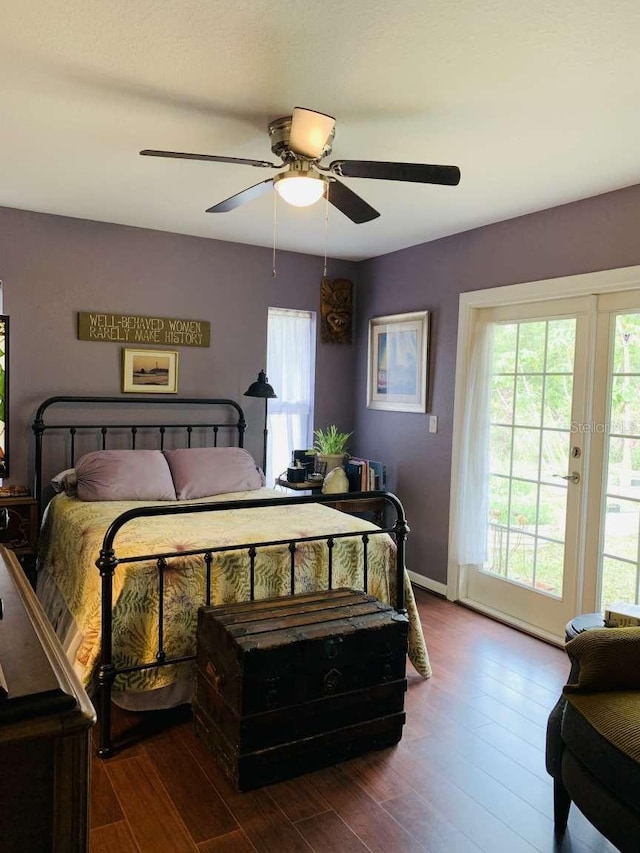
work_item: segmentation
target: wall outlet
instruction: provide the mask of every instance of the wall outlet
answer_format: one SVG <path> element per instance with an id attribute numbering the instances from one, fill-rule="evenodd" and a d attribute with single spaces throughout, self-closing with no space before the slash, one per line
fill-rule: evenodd
<path id="1" fill-rule="evenodd" d="M 438 427 L 438 420 L 437 416 L 433 415 L 429 415 L 429 433 L 433 433 L 433 434 L 437 433 Z"/>

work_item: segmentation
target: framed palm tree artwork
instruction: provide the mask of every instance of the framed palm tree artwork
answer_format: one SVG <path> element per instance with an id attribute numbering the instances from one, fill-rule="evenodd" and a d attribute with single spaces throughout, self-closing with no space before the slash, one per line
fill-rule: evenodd
<path id="1" fill-rule="evenodd" d="M 368 387 L 367 407 L 377 409 L 410 412 L 426 412 L 428 365 L 429 311 L 418 311 L 409 313 L 372 318 L 369 322 L 368 373 Z"/>

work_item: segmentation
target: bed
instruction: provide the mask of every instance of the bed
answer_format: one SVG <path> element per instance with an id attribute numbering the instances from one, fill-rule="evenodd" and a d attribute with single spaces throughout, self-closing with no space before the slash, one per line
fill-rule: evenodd
<path id="1" fill-rule="evenodd" d="M 58 397 L 47 399 L 38 409 L 33 427 L 36 441 L 35 494 L 44 515 L 38 547 L 38 595 L 79 678 L 98 704 L 100 728 L 100 756 L 112 754 L 111 701 L 133 711 L 169 707 L 191 700 L 198 606 L 341 587 L 361 588 L 389 603 L 410 623 L 409 657 L 420 674 L 430 676 L 429 660 L 413 596 L 404 567 L 404 547 L 408 529 L 400 500 L 388 493 L 374 493 L 383 500 L 393 521 L 384 528 L 339 511 L 341 496 L 290 496 L 264 487 L 251 457 L 243 449 L 246 424 L 240 405 L 225 399 Z M 63 471 L 66 489 L 49 500 L 48 484 L 54 471 Z M 135 408 L 136 423 L 122 422 L 127 405 Z M 148 465 L 157 466 L 158 477 L 147 477 Z M 352 492 L 345 499 L 366 497 Z"/>

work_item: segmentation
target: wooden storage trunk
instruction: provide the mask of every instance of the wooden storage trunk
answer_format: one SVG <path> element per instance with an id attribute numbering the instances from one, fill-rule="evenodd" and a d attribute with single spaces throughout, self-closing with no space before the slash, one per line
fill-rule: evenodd
<path id="1" fill-rule="evenodd" d="M 194 714 L 197 734 L 211 747 L 225 773 L 240 791 L 275 782 L 396 743 L 402 735 L 408 629 L 407 619 L 373 597 L 347 588 L 243 603 L 200 608 L 198 621 L 197 672 Z"/>

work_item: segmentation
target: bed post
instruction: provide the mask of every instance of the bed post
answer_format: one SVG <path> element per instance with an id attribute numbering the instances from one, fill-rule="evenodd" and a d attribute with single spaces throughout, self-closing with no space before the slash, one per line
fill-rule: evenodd
<path id="1" fill-rule="evenodd" d="M 44 429 L 44 424 L 42 416 L 42 407 L 40 407 L 32 426 L 35 437 L 35 461 L 34 484 L 34 496 L 37 502 L 38 516 L 39 521 L 42 517 L 42 445 Z"/>
<path id="2" fill-rule="evenodd" d="M 406 616 L 404 581 L 405 575 L 405 543 L 409 529 L 402 505 L 399 500 L 395 499 L 394 506 L 397 514 L 394 529 L 394 533 L 397 545 L 396 588 L 396 610 L 400 613 Z"/>
<path id="3" fill-rule="evenodd" d="M 96 562 L 102 581 L 101 608 L 101 650 L 100 665 L 98 671 L 100 744 L 97 752 L 100 757 L 109 757 L 113 752 L 111 733 L 111 694 L 114 678 L 114 667 L 112 659 L 112 586 L 113 578 L 117 562 L 113 548 L 108 549 L 101 549 L 99 558 Z"/>

